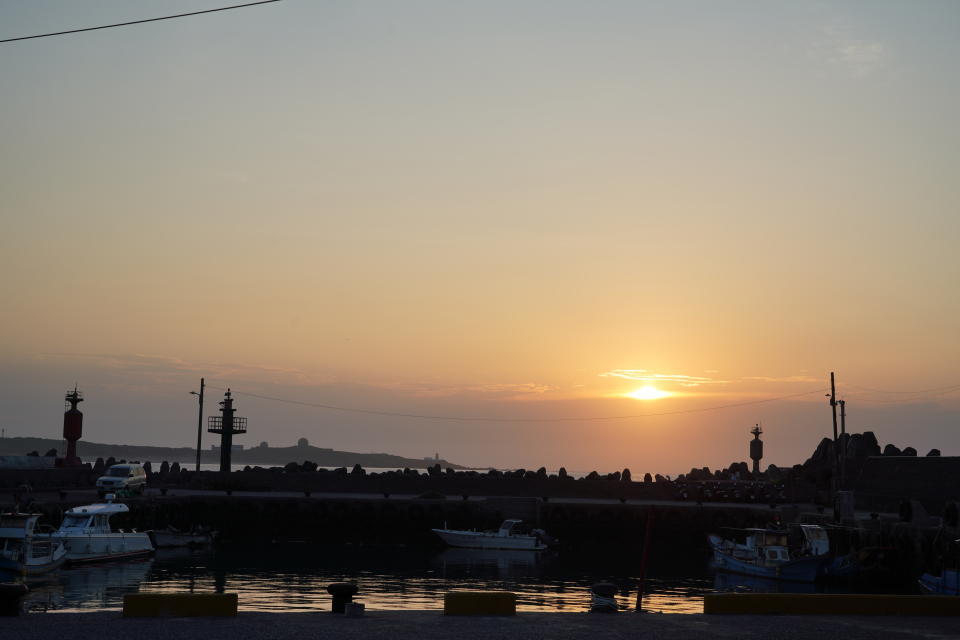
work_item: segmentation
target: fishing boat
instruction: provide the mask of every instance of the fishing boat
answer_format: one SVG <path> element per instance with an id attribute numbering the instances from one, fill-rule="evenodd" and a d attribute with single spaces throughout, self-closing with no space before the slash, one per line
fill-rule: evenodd
<path id="1" fill-rule="evenodd" d="M 926 593 L 955 596 L 960 595 L 960 571 L 953 569 L 944 569 L 939 577 L 929 573 L 924 573 L 918 580 L 921 590 Z"/>
<path id="2" fill-rule="evenodd" d="M 547 549 L 548 538 L 542 530 L 535 529 L 528 534 L 518 532 L 518 527 L 523 520 L 507 519 L 502 523 L 497 531 L 476 531 L 444 529 L 431 529 L 435 533 L 449 545 L 455 547 L 482 549 L 542 550 Z"/>
<path id="3" fill-rule="evenodd" d="M 173 527 L 167 527 L 166 529 L 150 531 L 150 536 L 155 548 L 178 548 L 182 547 L 197 548 L 206 547 L 211 545 L 216 532 L 195 530 L 193 531 L 181 531 Z"/>
<path id="4" fill-rule="evenodd" d="M 0 570 L 23 576 L 40 574 L 55 570 L 64 563 L 66 554 L 64 544 L 58 539 L 53 538 L 51 534 L 38 531 L 37 524 L 40 514 L 7 513 L 0 515 Z"/>
<path id="5" fill-rule="evenodd" d="M 743 529 L 744 539 L 743 543 L 713 535 L 708 536 L 717 568 L 722 571 L 779 580 L 802 582 L 814 582 L 822 570 L 829 550 L 829 542 L 823 528 L 815 525 L 800 525 L 804 540 L 803 547 L 797 557 L 791 557 L 788 545 L 788 535 L 786 531 L 763 529 Z"/>
<path id="6" fill-rule="evenodd" d="M 128 512 L 129 508 L 125 504 L 113 503 L 113 494 L 107 494 L 107 503 L 101 503 L 75 507 L 67 511 L 59 529 L 51 535 L 55 538 L 61 540 L 66 548 L 66 561 L 72 563 L 119 559 L 150 554 L 155 550 L 148 534 L 144 532 L 118 530 L 113 532 L 109 521 L 112 516 Z"/>

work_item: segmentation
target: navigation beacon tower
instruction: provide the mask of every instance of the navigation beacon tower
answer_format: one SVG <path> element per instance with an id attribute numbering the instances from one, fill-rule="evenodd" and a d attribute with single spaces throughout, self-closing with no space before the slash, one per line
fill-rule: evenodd
<path id="1" fill-rule="evenodd" d="M 753 461 L 753 474 L 760 474 L 760 461 L 763 456 L 763 442 L 760 438 L 762 431 L 758 423 L 750 432 L 755 437 L 750 443 L 750 457 Z"/>
<path id="2" fill-rule="evenodd" d="M 210 416 L 208 420 L 208 432 L 221 434 L 220 457 L 220 472 L 230 472 L 231 468 L 232 440 L 234 434 L 245 434 L 247 429 L 247 418 L 234 415 L 233 399 L 229 387 L 219 405 L 222 416 Z"/>
<path id="3" fill-rule="evenodd" d="M 69 403 L 69 408 L 66 408 L 63 423 L 63 437 L 67 443 L 67 447 L 65 457 L 63 462 L 65 466 L 76 466 L 82 463 L 76 452 L 76 444 L 82 435 L 82 430 L 83 414 L 76 406 L 83 401 L 82 394 L 75 388 L 72 392 L 68 392 L 65 397 L 65 405 Z"/>

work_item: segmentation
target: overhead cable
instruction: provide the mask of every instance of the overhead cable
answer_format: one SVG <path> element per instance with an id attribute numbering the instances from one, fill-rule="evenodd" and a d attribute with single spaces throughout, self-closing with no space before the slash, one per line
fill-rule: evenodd
<path id="1" fill-rule="evenodd" d="M 828 389 L 818 389 L 801 393 L 694 409 L 677 410 L 642 414 L 551 418 L 522 418 L 433 415 L 373 410 L 301 401 L 247 392 L 235 391 L 231 388 L 231 393 L 265 400 L 335 411 L 391 417 L 432 420 L 468 422 L 509 423 L 550 423 L 575 422 L 611 421 L 704 412 L 772 402 L 815 394 L 824 393 Z M 226 390 L 226 388 L 208 384 L 209 388 Z"/>
<path id="2" fill-rule="evenodd" d="M 0 39 L 0 43 L 7 43 L 17 41 L 57 36 L 77 33 L 132 25 L 191 16 L 224 11 L 277 2 L 282 0 L 259 0 L 259 1 L 230 6 L 159 17 L 91 27 L 74 29 L 64 31 L 17 37 L 4 39 Z"/>

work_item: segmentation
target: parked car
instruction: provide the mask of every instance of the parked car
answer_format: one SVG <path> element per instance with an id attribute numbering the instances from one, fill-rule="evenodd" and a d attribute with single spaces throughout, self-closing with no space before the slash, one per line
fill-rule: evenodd
<path id="1" fill-rule="evenodd" d="M 97 479 L 96 484 L 98 493 L 101 497 L 108 493 L 123 490 L 142 494 L 146 488 L 147 478 L 146 472 L 141 464 L 116 464 L 110 466 L 104 475 Z"/>

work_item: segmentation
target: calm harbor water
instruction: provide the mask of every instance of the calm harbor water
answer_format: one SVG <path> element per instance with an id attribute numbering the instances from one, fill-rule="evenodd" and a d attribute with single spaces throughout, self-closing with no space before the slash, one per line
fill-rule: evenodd
<path id="1" fill-rule="evenodd" d="M 450 549 L 439 551 L 404 548 L 319 547 L 306 544 L 287 544 L 253 548 L 221 547 L 211 551 L 162 550 L 150 559 L 65 568 L 43 579 L 31 580 L 26 605 L 31 612 L 113 610 L 121 608 L 124 594 L 140 591 L 197 592 L 229 591 L 239 593 L 241 611 L 329 611 L 330 599 L 325 587 L 331 582 L 351 580 L 361 585 L 358 599 L 370 609 L 442 609 L 443 593 L 452 589 L 503 589 L 517 592 L 520 611 L 585 611 L 590 605 L 589 585 L 605 579 L 621 586 L 618 598 L 623 608 L 634 608 L 637 582 L 636 572 L 613 561 L 597 563 L 583 558 L 568 559 L 535 552 Z M 702 611 L 702 594 L 714 588 L 714 579 L 704 566 L 691 577 L 676 577 L 653 574 L 647 580 L 644 610 L 694 613 Z"/>
<path id="2" fill-rule="evenodd" d="M 25 602 L 28 610 L 72 612 L 121 609 L 124 594 L 140 591 L 163 592 L 238 592 L 241 611 L 327 611 L 331 605 L 325 586 L 336 581 L 356 581 L 361 589 L 357 599 L 372 610 L 442 609 L 443 594 L 451 589 L 510 590 L 518 595 L 518 608 L 523 611 L 586 611 L 590 604 L 589 586 L 602 580 L 619 584 L 618 602 L 623 610 L 635 609 L 639 568 L 619 555 L 576 557 L 537 552 L 454 549 L 436 550 L 400 547 L 323 546 L 287 543 L 252 547 L 222 546 L 210 551 L 161 550 L 153 557 L 142 560 L 69 567 L 47 577 L 27 581 L 31 589 Z M 646 582 L 643 610 L 670 613 L 702 613 L 702 595 L 712 591 L 819 592 L 823 587 L 807 584 L 783 583 L 711 571 L 707 558 L 659 558 L 653 560 Z M 831 587 L 828 591 L 843 592 L 843 587 Z"/>

